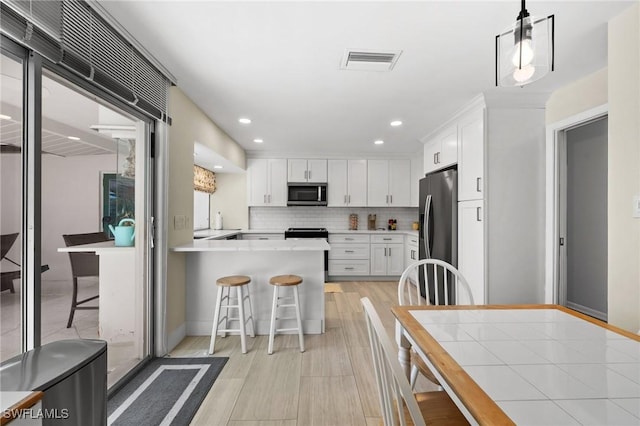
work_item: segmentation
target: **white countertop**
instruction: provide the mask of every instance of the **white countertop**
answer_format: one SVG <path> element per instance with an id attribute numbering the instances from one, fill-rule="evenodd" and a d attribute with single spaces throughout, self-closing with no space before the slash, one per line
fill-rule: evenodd
<path id="1" fill-rule="evenodd" d="M 292 240 L 219 240 L 199 239 L 190 243 L 171 248 L 171 251 L 178 252 L 197 252 L 220 251 L 321 251 L 330 250 L 330 246 L 326 241 L 310 239 Z"/>
<path id="2" fill-rule="evenodd" d="M 247 229 L 221 230 L 206 229 L 202 230 L 194 231 L 194 238 L 203 239 L 222 239 L 228 236 L 243 234 L 283 234 L 285 230 L 279 229 Z M 340 230 L 331 230 L 330 228 L 329 233 L 344 233 L 367 234 L 385 234 L 392 233 L 405 235 L 418 236 L 419 231 L 409 230 L 397 230 L 393 231 L 383 230 L 348 230 L 344 229 Z"/>
<path id="3" fill-rule="evenodd" d="M 119 252 L 125 252 L 132 251 L 136 248 L 133 246 L 124 246 L 116 247 L 115 243 L 113 240 L 110 241 L 72 246 L 68 247 L 62 247 L 57 249 L 58 252 L 94 252 L 97 254 Z"/>
<path id="4" fill-rule="evenodd" d="M 338 234 L 336 233 L 355 234 L 400 234 L 405 235 L 418 236 L 419 231 L 409 230 L 397 230 L 393 231 L 385 230 L 329 230 L 329 233 Z"/>

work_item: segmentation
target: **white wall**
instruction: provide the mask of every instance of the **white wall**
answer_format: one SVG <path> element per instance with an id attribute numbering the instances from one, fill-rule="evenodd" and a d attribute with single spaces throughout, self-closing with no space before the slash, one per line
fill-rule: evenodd
<path id="1" fill-rule="evenodd" d="M 214 220 L 216 212 L 220 211 L 223 218 L 223 229 L 248 229 L 249 223 L 247 201 L 247 188 L 246 173 L 216 173 L 216 191 L 210 196 L 210 222 L 212 229 L 214 225 Z"/>
<path id="2" fill-rule="evenodd" d="M 116 168 L 116 155 L 87 156 L 69 157 L 65 158 L 49 155 L 44 155 L 42 165 L 42 262 L 49 265 L 50 270 L 43 275 L 43 279 L 52 280 L 62 279 L 67 280 L 72 276 L 67 253 L 57 253 L 57 248 L 65 246 L 62 234 L 97 232 L 101 230 L 101 189 L 102 185 L 100 172 L 114 172 Z"/>

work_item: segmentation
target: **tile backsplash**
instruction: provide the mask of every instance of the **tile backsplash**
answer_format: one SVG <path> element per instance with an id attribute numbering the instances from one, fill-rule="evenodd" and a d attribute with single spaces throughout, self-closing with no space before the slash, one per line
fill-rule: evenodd
<path id="1" fill-rule="evenodd" d="M 397 230 L 410 230 L 413 222 L 418 220 L 418 209 L 409 207 L 401 208 L 370 208 L 366 207 L 356 208 L 332 207 L 290 207 L 249 207 L 249 228 L 259 230 L 285 229 L 291 227 L 324 227 L 331 231 L 349 230 L 349 214 L 358 214 L 358 230 L 367 230 L 367 219 L 369 214 L 376 214 L 376 227 L 387 229 L 388 219 L 397 219 Z"/>

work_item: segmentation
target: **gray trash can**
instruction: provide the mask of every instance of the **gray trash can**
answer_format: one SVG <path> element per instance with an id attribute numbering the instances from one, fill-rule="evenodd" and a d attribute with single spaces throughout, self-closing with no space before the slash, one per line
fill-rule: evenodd
<path id="1" fill-rule="evenodd" d="M 107 425 L 107 345 L 105 341 L 84 339 L 58 341 L 47 344 L 10 359 L 0 364 L 0 388 L 4 391 L 43 391 L 42 408 L 47 418 L 42 419 L 42 425 L 95 426 Z"/>

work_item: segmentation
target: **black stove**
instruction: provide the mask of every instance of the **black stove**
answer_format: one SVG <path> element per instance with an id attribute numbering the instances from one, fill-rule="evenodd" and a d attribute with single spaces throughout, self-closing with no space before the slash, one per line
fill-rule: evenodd
<path id="1" fill-rule="evenodd" d="M 284 232 L 285 239 L 301 239 L 305 238 L 310 239 L 323 239 L 328 240 L 328 230 L 325 228 L 289 228 Z M 324 251 L 324 263 L 325 281 L 328 280 L 328 251 Z"/>
<path id="2" fill-rule="evenodd" d="M 294 238 L 328 238 L 328 232 L 326 228 L 288 228 L 284 233 L 285 239 Z"/>

